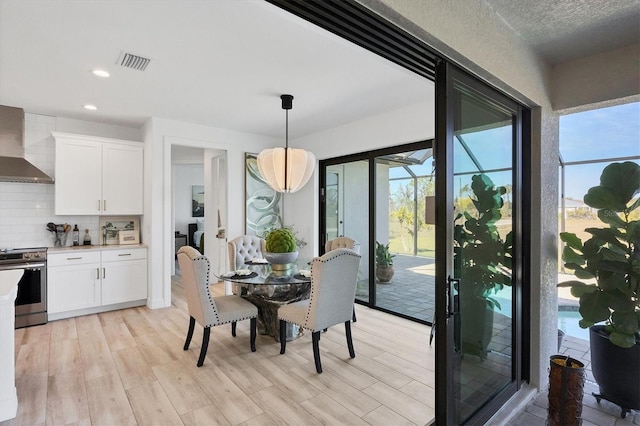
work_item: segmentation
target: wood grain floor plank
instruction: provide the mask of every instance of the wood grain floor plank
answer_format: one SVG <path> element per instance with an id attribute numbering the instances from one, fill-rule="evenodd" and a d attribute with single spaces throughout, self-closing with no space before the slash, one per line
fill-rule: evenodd
<path id="1" fill-rule="evenodd" d="M 86 380 L 111 374 L 117 371 L 111 352 L 104 336 L 97 336 L 96 338 L 80 337 L 80 350 L 85 379 Z"/>
<path id="2" fill-rule="evenodd" d="M 258 391 L 250 396 L 253 401 L 280 424 L 305 425 L 322 425 L 323 423 L 300 405 L 291 399 L 277 388 L 273 389 L 269 388 Z"/>
<path id="3" fill-rule="evenodd" d="M 187 426 L 229 426 L 231 425 L 226 419 L 220 410 L 213 404 L 210 404 L 192 411 L 190 411 L 180 416 L 183 423 Z"/>
<path id="4" fill-rule="evenodd" d="M 93 340 L 100 339 L 104 339 L 104 336 L 99 318 L 97 314 L 84 316 L 80 318 L 76 318 L 76 326 L 77 334 L 79 339 L 88 339 Z"/>
<path id="5" fill-rule="evenodd" d="M 49 349 L 49 343 L 31 343 L 26 343 L 21 345 L 15 360 L 15 373 L 16 377 L 28 374 L 29 375 L 48 373 Z"/>
<path id="6" fill-rule="evenodd" d="M 152 367 L 154 373 L 168 398 L 179 415 L 192 411 L 212 403 L 194 379 L 192 374 L 197 374 L 197 371 L 185 369 L 180 361 L 177 360 L 166 364 Z"/>
<path id="7" fill-rule="evenodd" d="M 124 322 L 117 322 L 115 323 L 109 323 L 103 327 L 103 332 L 111 351 L 117 351 L 122 349 L 134 347 L 136 346 L 136 342 L 130 333 L 128 328 Z"/>
<path id="8" fill-rule="evenodd" d="M 340 374 L 330 371 L 325 371 L 321 374 L 317 374 L 315 369 L 303 369 L 297 368 L 290 371 L 289 374 L 299 377 L 325 393 L 329 394 L 342 405 L 358 416 L 361 417 L 378 407 L 380 403 L 363 392 L 361 392 L 341 379 Z"/>
<path id="9" fill-rule="evenodd" d="M 146 359 L 138 347 L 133 347 L 114 352 L 112 353 L 116 367 L 118 371 L 125 390 L 145 383 L 149 383 L 157 380 L 151 366 L 148 364 Z"/>
<path id="10" fill-rule="evenodd" d="M 403 394 L 383 383 L 379 382 L 364 390 L 363 392 L 397 413 L 405 417 L 417 425 L 425 425 L 434 417 L 435 413 L 434 409 L 425 404 L 423 404 L 412 398 L 408 398 Z"/>
<path id="11" fill-rule="evenodd" d="M 51 339 L 52 343 L 63 340 L 70 339 L 77 339 L 78 337 L 76 326 L 76 318 L 69 318 L 51 322 Z"/>
<path id="12" fill-rule="evenodd" d="M 100 425 L 110 426 L 117 425 L 136 425 L 137 423 L 126 393 L 118 375 L 115 371 L 114 373 L 90 379 L 86 379 L 86 386 L 90 412 L 91 421 L 93 426 Z"/>
<path id="13" fill-rule="evenodd" d="M 48 386 L 46 412 L 46 423 L 49 425 L 65 425 L 83 420 L 88 419 L 90 415 L 83 373 L 80 369 L 71 371 L 58 373 L 49 377 Z"/>
<path id="14" fill-rule="evenodd" d="M 351 425 L 368 425 L 368 423 L 344 407 L 326 394 L 322 393 L 316 397 L 302 402 L 300 405 L 307 411 L 324 424 L 329 425 L 342 425 L 346 424 Z"/>
<path id="15" fill-rule="evenodd" d="M 47 396 L 48 384 L 48 372 L 37 374 L 27 374 L 16 377 L 16 385 L 18 400 L 18 406 L 17 415 L 13 422 L 16 425 L 35 425 L 44 424 L 46 419 Z"/>
<path id="16" fill-rule="evenodd" d="M 132 408 L 137 421 L 139 425 L 182 425 L 182 421 L 172 405 L 169 399 L 158 381 L 138 386 L 126 391 Z"/>
<path id="17" fill-rule="evenodd" d="M 146 358 L 149 365 L 152 366 L 160 365 L 174 361 L 176 358 L 172 353 L 171 349 L 167 345 L 155 332 L 150 334 L 145 334 L 134 337 L 138 347 Z"/>
<path id="18" fill-rule="evenodd" d="M 398 426 L 417 426 L 408 419 L 383 405 L 362 417 L 364 421 L 373 426 L 387 426 L 391 425 Z"/>
<path id="19" fill-rule="evenodd" d="M 196 374 L 194 374 L 195 379 L 205 393 L 213 402 L 223 414 L 230 423 L 235 424 L 243 422 L 264 412 L 231 380 L 217 367 L 210 363 L 205 363 L 204 367 L 197 368 L 194 364 L 193 369 L 198 369 Z"/>
<path id="20" fill-rule="evenodd" d="M 71 371 L 82 370 L 82 362 L 79 343 L 78 339 L 66 339 L 64 340 L 59 340 L 51 344 L 50 349 L 48 365 L 48 374 L 51 376 L 57 374 Z"/>

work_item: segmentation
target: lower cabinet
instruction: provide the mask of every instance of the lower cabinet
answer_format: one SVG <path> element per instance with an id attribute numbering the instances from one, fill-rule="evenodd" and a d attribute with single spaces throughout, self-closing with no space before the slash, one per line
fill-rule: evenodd
<path id="1" fill-rule="evenodd" d="M 98 251 L 78 251 L 48 254 L 48 269 L 47 288 L 48 312 L 49 320 L 125 307 L 127 303 L 146 301 L 147 295 L 147 261 L 146 248 L 134 248 L 130 249 L 113 249 Z"/>

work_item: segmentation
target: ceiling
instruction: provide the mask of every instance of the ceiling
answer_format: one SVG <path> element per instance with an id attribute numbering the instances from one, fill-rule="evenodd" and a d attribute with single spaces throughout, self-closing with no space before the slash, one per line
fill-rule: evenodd
<path id="1" fill-rule="evenodd" d="M 365 117 L 433 99 L 433 86 L 431 82 L 262 1 L 124 0 L 79 2 L 72 0 L 0 0 L 0 105 L 20 106 L 28 112 L 138 127 L 150 116 L 278 137 L 282 135 L 285 120 L 278 95 L 290 92 L 295 98 L 290 117 L 290 131 L 292 139 Z M 555 63 L 638 42 L 638 0 L 616 0 L 585 2 L 550 0 L 483 0 L 529 44 L 551 63 Z M 123 51 L 152 59 L 144 72 L 121 67 L 116 62 Z M 94 68 L 108 69 L 112 77 L 103 80 L 89 73 Z M 85 111 L 83 104 L 96 104 L 98 111 Z"/>

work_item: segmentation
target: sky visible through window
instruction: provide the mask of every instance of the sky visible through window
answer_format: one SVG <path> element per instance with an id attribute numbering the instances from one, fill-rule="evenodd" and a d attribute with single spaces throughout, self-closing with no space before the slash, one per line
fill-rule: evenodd
<path id="1" fill-rule="evenodd" d="M 640 102 L 626 104 L 562 116 L 560 118 L 559 144 L 563 162 L 596 160 L 623 157 L 637 157 L 628 161 L 639 162 L 640 152 Z M 598 185 L 601 172 L 608 163 L 595 163 L 591 164 L 567 166 L 565 173 L 565 197 L 574 199 L 581 200 L 590 187 Z"/>

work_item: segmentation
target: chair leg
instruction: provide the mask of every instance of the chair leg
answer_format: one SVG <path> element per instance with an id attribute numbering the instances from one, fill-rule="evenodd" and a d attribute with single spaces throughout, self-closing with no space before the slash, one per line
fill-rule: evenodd
<path id="1" fill-rule="evenodd" d="M 280 354 L 284 354 L 286 349 L 286 321 L 282 320 L 280 320 L 280 335 L 279 333 L 280 339 L 280 343 L 281 347 Z"/>
<path id="2" fill-rule="evenodd" d="M 352 340 L 351 330 L 351 326 L 350 321 L 346 321 L 345 324 L 345 330 L 347 342 L 348 347 L 350 356 L 351 358 L 355 358 L 355 353 Z"/>
<path id="3" fill-rule="evenodd" d="M 257 319 L 256 317 L 250 319 L 250 339 L 251 351 L 254 352 L 256 351 L 256 347 L 255 345 L 256 339 Z"/>
<path id="4" fill-rule="evenodd" d="M 235 337 L 236 337 L 236 327 L 237 323 L 238 322 L 234 321 L 232 323 L 232 336 Z"/>
<path id="5" fill-rule="evenodd" d="M 198 368 L 202 366 L 204 362 L 204 359 L 206 355 L 208 347 L 210 335 L 210 327 L 206 327 L 203 331 L 203 338 L 201 350 L 199 358 L 197 364 Z"/>
<path id="6" fill-rule="evenodd" d="M 192 317 L 190 317 L 189 326 L 187 335 L 185 343 L 183 348 L 185 351 L 188 350 L 193 334 L 196 320 Z"/>
<path id="7" fill-rule="evenodd" d="M 352 321 L 353 323 L 357 322 L 355 310 L 355 306 L 354 305 L 352 317 Z"/>
<path id="8" fill-rule="evenodd" d="M 320 331 L 314 331 L 316 332 L 312 332 L 312 340 L 315 364 L 317 373 L 322 373 L 322 369 L 321 364 L 319 349 Z"/>

